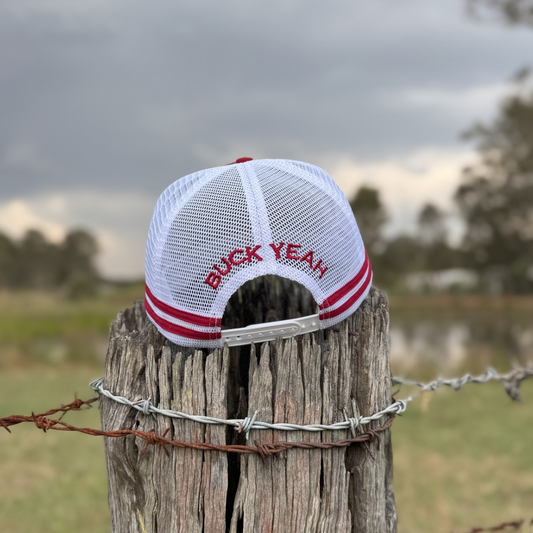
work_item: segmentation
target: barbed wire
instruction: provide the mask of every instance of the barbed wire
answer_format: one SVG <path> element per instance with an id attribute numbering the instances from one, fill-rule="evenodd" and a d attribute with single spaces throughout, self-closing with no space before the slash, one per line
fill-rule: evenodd
<path id="1" fill-rule="evenodd" d="M 192 420 L 200 423 L 212 425 L 224 425 L 233 426 L 238 432 L 244 432 L 247 441 L 251 429 L 265 430 L 318 432 L 327 431 L 351 430 L 352 436 L 356 437 L 356 430 L 359 426 L 366 425 L 373 421 L 380 420 L 383 416 L 401 414 L 406 410 L 407 403 L 411 399 L 397 400 L 384 409 L 366 417 L 349 417 L 345 414 L 345 421 L 329 424 L 318 424 L 304 425 L 288 423 L 270 423 L 256 420 L 257 410 L 252 417 L 247 417 L 243 419 L 224 419 L 201 415 L 194 415 L 178 411 L 157 408 L 151 402 L 151 398 L 132 401 L 122 396 L 115 395 L 103 387 L 104 378 L 100 378 L 90 383 L 89 387 L 101 395 L 113 400 L 118 403 L 129 406 L 146 415 L 158 414 L 172 418 Z"/>
<path id="2" fill-rule="evenodd" d="M 59 423 L 66 413 L 72 411 L 80 411 L 85 405 L 89 408 L 92 407 L 92 403 L 98 401 L 98 398 L 94 398 L 87 400 L 83 400 L 76 398 L 68 404 L 62 405 L 60 408 L 52 409 L 42 414 L 36 415 L 32 412 L 32 417 L 26 417 L 18 415 L 14 415 L 3 418 L 0 418 L 0 427 L 2 427 L 11 433 L 10 426 L 16 425 L 22 422 L 30 421 L 37 421 L 39 425 L 45 419 L 50 416 L 61 412 L 62 414 L 58 421 Z M 47 430 L 44 426 L 41 429 Z"/>
<path id="3" fill-rule="evenodd" d="M 373 457 L 368 444 L 376 441 L 378 450 L 380 449 L 380 434 L 391 427 L 395 416 L 391 415 L 381 427 L 369 430 L 351 439 L 328 442 L 291 442 L 281 441 L 261 444 L 254 440 L 254 446 L 244 445 L 220 445 L 204 442 L 189 442 L 165 438 L 170 430 L 169 426 L 162 435 L 158 435 L 154 430 L 145 431 L 129 429 L 106 431 L 88 428 L 80 428 L 64 422 L 62 418 L 68 411 L 79 411 L 85 405 L 89 407 L 97 398 L 85 401 L 76 398 L 73 402 L 41 414 L 32 414 L 31 416 L 13 415 L 0 419 L 0 427 L 4 427 L 11 434 L 9 427 L 15 425 L 23 423 L 33 423 L 38 428 L 46 432 L 50 430 L 76 432 L 88 435 L 115 438 L 133 435 L 146 441 L 142 453 L 151 445 L 160 446 L 169 456 L 167 447 L 186 448 L 207 451 L 229 452 L 245 454 L 259 454 L 264 461 L 267 457 L 292 449 L 328 449 L 348 447 L 357 443 L 364 444 L 369 454 Z M 48 417 L 58 412 L 62 412 L 60 419 L 52 419 Z"/>
<path id="4" fill-rule="evenodd" d="M 533 375 L 533 363 L 529 363 L 526 367 L 517 367 L 506 374 L 501 374 L 491 367 L 487 368 L 484 374 L 477 376 L 473 376 L 468 373 L 463 376 L 458 378 L 446 379 L 440 378 L 426 383 L 394 376 L 392 378 L 392 383 L 397 384 L 418 387 L 422 392 L 427 391 L 434 391 L 443 386 L 451 387 L 454 390 L 458 390 L 468 383 L 477 384 L 483 384 L 492 381 L 497 381 L 501 382 L 509 396 L 514 400 L 520 400 L 520 386 L 523 381 Z"/>
<path id="5" fill-rule="evenodd" d="M 306 425 L 287 423 L 272 423 L 256 420 L 257 410 L 252 417 L 240 419 L 224 419 L 202 415 L 196 415 L 168 409 L 161 409 L 152 404 L 151 398 L 135 400 L 130 400 L 122 396 L 114 394 L 103 386 L 104 378 L 100 378 L 90 383 L 90 388 L 100 394 L 121 404 L 129 406 L 146 415 L 153 415 L 157 414 L 173 418 L 192 420 L 204 424 L 233 426 L 237 431 L 244 432 L 247 441 L 250 430 L 304 431 L 311 432 L 349 430 L 354 438 L 357 428 L 392 414 L 399 415 L 405 412 L 408 403 L 412 401 L 423 392 L 436 390 L 442 386 L 447 386 L 458 390 L 468 383 L 475 383 L 479 384 L 494 380 L 501 382 L 509 395 L 514 400 L 520 400 L 519 392 L 522 381 L 533 375 L 533 363 L 525 367 L 518 367 L 506 374 L 500 374 L 490 366 L 483 375 L 477 376 L 467 374 L 459 378 L 448 379 L 440 378 L 427 383 L 392 376 L 392 384 L 415 386 L 419 388 L 418 392 L 404 399 L 396 400 L 386 408 L 369 416 L 349 417 L 345 414 L 345 420 L 331 424 L 316 424 Z"/>

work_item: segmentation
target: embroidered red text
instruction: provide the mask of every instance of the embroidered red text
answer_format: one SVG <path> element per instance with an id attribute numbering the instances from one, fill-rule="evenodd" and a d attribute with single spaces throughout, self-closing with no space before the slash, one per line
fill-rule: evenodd
<path id="1" fill-rule="evenodd" d="M 284 242 L 280 242 L 279 244 L 272 243 L 269 245 L 275 253 L 277 259 L 284 258 L 299 261 L 306 262 L 313 271 L 317 270 L 321 273 L 318 276 L 320 280 L 326 271 L 327 271 L 328 267 L 323 265 L 321 258 L 314 264 L 314 251 L 309 251 L 301 256 L 299 255 L 301 246 L 300 244 L 296 244 L 290 243 L 286 244 L 285 253 L 283 253 Z"/>
<path id="2" fill-rule="evenodd" d="M 251 264 L 254 258 L 258 261 L 264 260 L 258 253 L 262 245 L 257 245 L 253 247 L 238 248 L 229 253 L 227 258 L 223 256 L 220 261 L 221 265 L 217 264 L 213 265 L 213 271 L 209 272 L 204 282 L 216 290 L 221 282 L 223 277 L 229 274 L 234 267 L 246 262 Z M 310 269 L 319 273 L 318 278 L 321 279 L 329 267 L 323 265 L 322 259 L 318 259 L 315 263 L 315 252 L 311 250 L 304 253 L 301 252 L 302 245 L 298 244 L 281 242 L 268 244 L 274 253 L 277 260 L 286 259 L 307 263 Z"/>

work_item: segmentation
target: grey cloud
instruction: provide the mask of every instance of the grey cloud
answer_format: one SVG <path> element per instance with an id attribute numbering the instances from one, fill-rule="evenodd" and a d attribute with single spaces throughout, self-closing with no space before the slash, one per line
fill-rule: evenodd
<path id="1" fill-rule="evenodd" d="M 15 14 L 6 1 L 0 2 L 0 191 L 3 199 L 55 190 L 88 189 L 108 191 L 126 188 L 155 196 L 173 179 L 203 167 L 225 163 L 241 155 L 284 157 L 320 162 L 323 156 L 333 154 L 365 160 L 379 160 L 427 146 L 456 145 L 458 133 L 470 124 L 459 116 L 436 113 L 431 109 L 384 105 L 383 93 L 422 87 L 466 88 L 500 81 L 527 62 L 533 34 L 477 25 L 464 19 L 462 1 L 419 0 L 364 2 L 275 1 L 261 4 L 235 0 L 223 3 L 210 0 L 191 2 L 164 0 L 156 4 L 138 1 L 81 2 L 74 8 L 59 0 L 21 1 Z M 237 151 L 241 145 L 250 153 Z"/>

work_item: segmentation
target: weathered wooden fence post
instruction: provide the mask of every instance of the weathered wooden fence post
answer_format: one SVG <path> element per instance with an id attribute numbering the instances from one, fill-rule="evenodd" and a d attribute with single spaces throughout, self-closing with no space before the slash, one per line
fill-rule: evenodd
<path id="1" fill-rule="evenodd" d="M 168 455 L 160 446 L 150 446 L 142 453 L 146 442 L 134 437 L 104 440 L 109 481 L 109 500 L 113 532 L 254 533 L 330 532 L 383 533 L 396 532 L 396 514 L 392 483 L 392 453 L 389 429 L 381 435 L 379 448 L 371 444 L 372 458 L 362 444 L 336 449 L 293 449 L 262 460 L 261 456 L 171 448 Z M 257 412 L 257 420 L 306 424 L 339 422 L 347 416 L 368 416 L 388 406 L 391 402 L 388 333 L 389 316 L 386 296 L 374 288 L 357 312 L 333 329 L 269 343 L 219 350 L 197 350 L 176 346 L 163 337 L 147 319 L 141 301 L 121 313 L 113 323 L 105 371 L 104 388 L 133 400 L 149 398 L 157 407 L 224 418 L 241 418 Z M 126 429 L 153 430 L 160 434 L 170 427 L 167 437 L 185 441 L 221 444 L 244 443 L 244 436 L 225 426 L 207 426 L 198 422 L 146 415 L 103 396 L 100 404 L 103 429 L 108 430 Z M 314 302 L 296 283 L 278 279 L 244 289 L 229 302 L 227 326 L 232 328 L 243 316 L 257 322 L 312 314 Z M 331 431 L 318 433 L 251 430 L 248 443 L 282 441 L 324 442 L 350 438 L 350 431 Z"/>

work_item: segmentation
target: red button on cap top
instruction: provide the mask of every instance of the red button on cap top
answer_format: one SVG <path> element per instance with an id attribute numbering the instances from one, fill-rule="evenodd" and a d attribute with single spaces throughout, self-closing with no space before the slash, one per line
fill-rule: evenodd
<path id="1" fill-rule="evenodd" d="M 235 164 L 244 163 L 250 161 L 254 160 L 253 159 L 248 157 L 241 157 L 243 158 L 239 158 L 233 163 L 229 163 L 231 164 Z"/>

